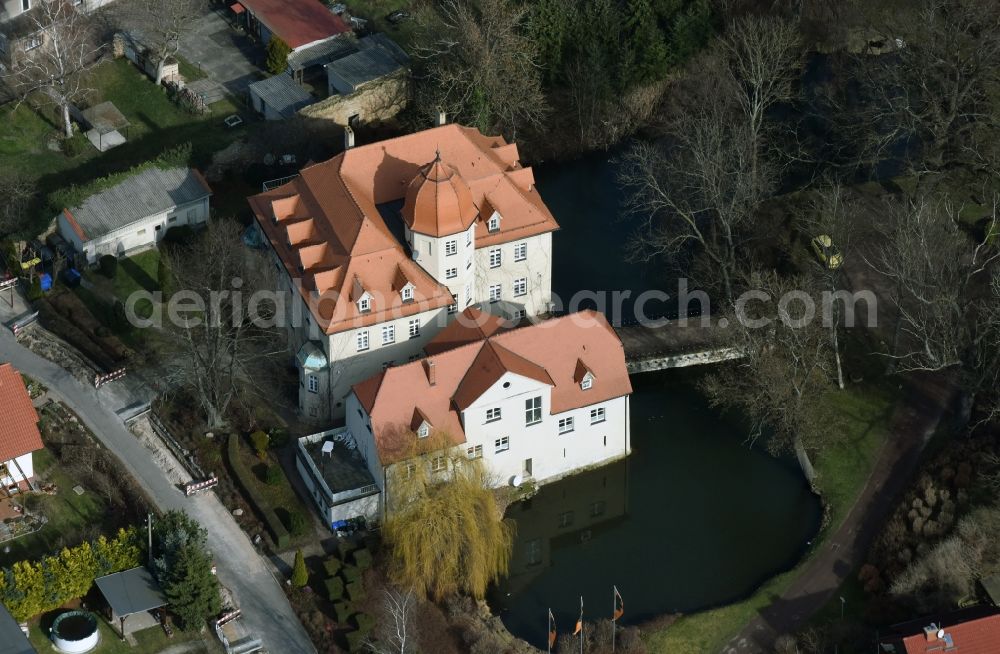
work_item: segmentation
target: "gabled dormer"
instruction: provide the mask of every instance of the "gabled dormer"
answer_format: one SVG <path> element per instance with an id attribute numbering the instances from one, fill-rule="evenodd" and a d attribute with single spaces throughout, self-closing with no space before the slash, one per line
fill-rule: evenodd
<path id="1" fill-rule="evenodd" d="M 589 390 L 593 385 L 595 377 L 590 368 L 584 363 L 582 359 L 578 359 L 577 362 L 574 375 L 574 381 L 580 385 L 581 390 Z"/>
<path id="2" fill-rule="evenodd" d="M 415 286 L 403 270 L 401 266 L 397 265 L 393 283 L 393 288 L 399 292 L 402 302 L 407 303 L 414 301 L 415 297 Z"/>
<path id="3" fill-rule="evenodd" d="M 352 285 L 351 294 L 351 298 L 355 303 L 360 313 L 369 313 L 372 309 L 372 296 L 364 287 L 359 277 L 355 275 Z"/>
<path id="4" fill-rule="evenodd" d="M 422 439 L 428 437 L 432 426 L 428 418 L 420 408 L 416 406 L 411 422 L 411 428 L 418 438 Z"/>
<path id="5" fill-rule="evenodd" d="M 500 231 L 502 217 L 499 211 L 494 210 L 491 216 L 486 220 L 487 228 L 488 233 L 495 233 Z"/>

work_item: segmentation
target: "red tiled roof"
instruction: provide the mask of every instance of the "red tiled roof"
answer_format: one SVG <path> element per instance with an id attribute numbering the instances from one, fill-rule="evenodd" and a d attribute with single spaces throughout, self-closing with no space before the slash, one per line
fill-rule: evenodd
<path id="1" fill-rule="evenodd" d="M 241 4 L 261 21 L 271 32 L 279 37 L 293 49 L 350 31 L 349 27 L 340 16 L 334 14 L 318 0 L 241 0 Z"/>
<path id="2" fill-rule="evenodd" d="M 440 156 L 436 155 L 435 160 L 420 170 L 407 189 L 404 205 L 401 212 L 404 220 L 409 228 L 416 232 L 437 238 L 460 233 L 468 229 L 480 213 L 473 202 L 469 187 L 459 173 L 451 166 L 445 164 L 440 160 Z"/>
<path id="3" fill-rule="evenodd" d="M 0 365 L 0 464 L 44 447 L 40 435 L 37 424 L 39 419 L 20 375 L 10 363 Z"/>
<path id="4" fill-rule="evenodd" d="M 560 413 L 630 394 L 632 390 L 620 340 L 602 315 L 592 311 L 582 312 L 495 334 L 485 339 L 461 345 L 419 361 L 390 368 L 352 388 L 369 414 L 381 463 L 393 463 L 401 453 L 412 451 L 413 432 L 409 431 L 419 404 L 419 411 L 438 432 L 446 434 L 455 445 L 466 442 L 460 412 L 472 403 L 507 371 L 551 385 L 552 413 Z M 590 390 L 583 390 L 574 379 L 578 361 L 584 357 L 595 377 Z M 429 364 L 433 364 L 435 384 L 429 382 Z"/>
<path id="5" fill-rule="evenodd" d="M 424 350 L 429 356 L 473 342 L 480 341 L 506 329 L 512 328 L 514 324 L 501 316 L 490 314 L 476 307 L 468 307 L 444 328 L 425 346 Z"/>
<path id="6" fill-rule="evenodd" d="M 489 234 L 481 211 L 476 218 L 476 247 L 519 239 L 553 231 L 559 227 L 535 190 L 529 169 L 519 167 L 516 148 L 499 137 L 487 137 L 473 129 L 451 124 L 351 149 L 323 163 L 305 167 L 297 178 L 279 187 L 248 199 L 262 230 L 293 280 L 301 280 L 300 290 L 318 324 L 330 334 L 449 306 L 455 301 L 449 291 L 409 257 L 383 220 L 376 205 L 402 199 L 419 171 L 438 156 L 468 184 L 473 202 L 479 208 L 487 193 L 503 215 L 500 231 Z M 350 284 L 356 275 L 374 299 L 370 313 L 361 314 L 350 298 Z M 415 287 L 412 302 L 403 306 L 396 288 L 397 268 Z"/>
<path id="7" fill-rule="evenodd" d="M 923 632 L 904 638 L 903 643 L 906 654 L 924 654 L 954 651 L 960 654 L 997 654 L 1000 650 L 1000 614 L 971 620 L 950 626 L 943 622 L 938 626 L 952 640 L 953 649 L 946 649 L 946 642 L 933 635 L 929 641 Z"/>

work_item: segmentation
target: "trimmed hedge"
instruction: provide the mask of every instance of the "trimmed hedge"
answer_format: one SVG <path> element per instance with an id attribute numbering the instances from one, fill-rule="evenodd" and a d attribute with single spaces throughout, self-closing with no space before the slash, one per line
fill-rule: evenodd
<path id="1" fill-rule="evenodd" d="M 324 585 L 329 599 L 335 602 L 343 598 L 344 590 L 345 589 L 343 580 L 337 577 L 332 577 L 325 580 Z"/>
<path id="2" fill-rule="evenodd" d="M 355 582 L 361 580 L 361 571 L 356 566 L 350 565 L 344 565 L 341 571 L 341 574 L 346 582 Z"/>
<path id="3" fill-rule="evenodd" d="M 343 567 L 341 562 L 338 558 L 331 556 L 323 563 L 324 570 L 328 576 L 333 577 L 337 575 Z"/>
<path id="4" fill-rule="evenodd" d="M 374 628 L 376 621 L 374 617 L 366 613 L 360 612 L 355 615 L 353 619 L 358 631 L 367 634 Z"/>
<path id="5" fill-rule="evenodd" d="M 369 569 L 373 563 L 373 558 L 369 550 L 362 548 L 353 553 L 354 564 L 355 563 L 359 570 L 363 571 Z"/>
<path id="6" fill-rule="evenodd" d="M 346 638 L 349 652 L 364 652 L 367 648 L 367 640 L 368 634 L 358 631 L 347 633 Z"/>
<path id="7" fill-rule="evenodd" d="M 334 606 L 334 610 L 338 624 L 346 625 L 354 614 L 354 605 L 347 601 L 336 602 Z"/>
<path id="8" fill-rule="evenodd" d="M 235 434 L 231 434 L 228 443 L 228 455 L 231 467 L 237 479 L 238 483 L 264 522 L 278 549 L 283 549 L 289 546 L 290 534 L 269 503 L 256 492 L 252 479 L 252 472 L 243 465 L 239 455 L 239 437 Z"/>
<path id="9" fill-rule="evenodd" d="M 359 602 L 364 600 L 366 595 L 362 583 L 358 581 L 347 583 L 346 589 L 348 598 L 351 602 Z"/>

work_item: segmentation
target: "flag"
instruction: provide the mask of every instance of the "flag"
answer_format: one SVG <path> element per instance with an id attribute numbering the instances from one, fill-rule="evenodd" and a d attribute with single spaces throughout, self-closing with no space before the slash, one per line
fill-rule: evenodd
<path id="1" fill-rule="evenodd" d="M 582 632 L 583 626 L 583 599 L 581 595 L 580 604 L 580 614 L 574 630 L 573 635 L 576 635 Z"/>
<path id="2" fill-rule="evenodd" d="M 613 621 L 617 621 L 624 613 L 624 602 L 616 586 L 613 587 L 614 593 L 614 600 Z"/>
<path id="3" fill-rule="evenodd" d="M 555 644 L 557 637 L 557 632 L 555 620 L 551 610 L 549 608 L 548 615 L 549 624 L 548 629 L 548 646 L 550 650 Z"/>

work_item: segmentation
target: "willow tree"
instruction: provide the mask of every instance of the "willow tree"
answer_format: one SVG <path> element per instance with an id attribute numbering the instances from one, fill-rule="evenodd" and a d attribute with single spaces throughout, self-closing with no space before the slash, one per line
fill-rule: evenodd
<path id="1" fill-rule="evenodd" d="M 384 536 L 390 548 L 390 574 L 398 585 L 437 600 L 462 592 L 481 600 L 489 585 L 508 573 L 515 526 L 503 517 L 491 489 L 489 474 L 480 459 L 468 459 L 464 453 L 452 447 L 447 436 L 440 433 L 421 440 L 409 432 L 402 440 L 412 446 L 412 453 L 390 468 L 388 489 L 391 509 L 384 526 Z"/>

